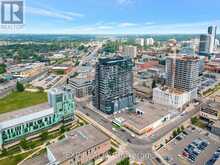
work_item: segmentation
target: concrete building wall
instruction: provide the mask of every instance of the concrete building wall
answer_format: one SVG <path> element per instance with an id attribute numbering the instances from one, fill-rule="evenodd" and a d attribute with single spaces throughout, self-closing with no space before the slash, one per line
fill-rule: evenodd
<path id="1" fill-rule="evenodd" d="M 55 161 L 55 164 L 58 163 L 62 165 L 66 165 L 81 164 L 90 164 L 88 163 L 94 164 L 94 161 L 100 158 L 106 158 L 107 154 L 111 147 L 111 142 L 109 139 L 108 141 L 104 141 L 104 142 L 98 145 L 94 146 L 88 150 L 86 150 L 73 156 L 74 157 L 67 158 L 62 162 L 57 162 Z M 52 153 L 49 152 L 49 154 L 47 153 L 49 161 L 50 159 L 52 164 L 53 160 L 56 160 L 53 156 Z"/>
<path id="2" fill-rule="evenodd" d="M 124 125 L 126 127 L 131 130 L 135 132 L 136 134 L 141 135 L 146 133 L 149 134 L 156 130 L 163 125 L 163 124 L 171 119 L 171 114 L 169 114 L 156 121 L 146 127 L 142 129 L 139 129 L 130 124 L 125 122 Z"/>
<path id="3" fill-rule="evenodd" d="M 136 58 L 137 54 L 137 47 L 135 46 L 125 46 L 124 49 L 124 55 L 129 57 L 133 59 L 134 58 Z"/>
<path id="4" fill-rule="evenodd" d="M 199 112 L 201 113 L 199 113 L 201 117 L 211 120 L 218 120 L 218 116 L 213 115 L 202 111 Z"/>
<path id="5" fill-rule="evenodd" d="M 153 102 L 157 104 L 169 106 L 176 109 L 183 107 L 183 105 L 187 103 L 189 100 L 189 95 L 188 97 L 187 93 L 180 94 L 176 94 L 165 91 L 162 90 L 158 88 L 154 88 L 153 91 Z"/>

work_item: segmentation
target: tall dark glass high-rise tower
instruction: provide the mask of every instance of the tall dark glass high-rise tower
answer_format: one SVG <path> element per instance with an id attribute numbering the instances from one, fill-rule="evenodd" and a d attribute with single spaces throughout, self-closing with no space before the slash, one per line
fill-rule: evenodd
<path id="1" fill-rule="evenodd" d="M 127 107 L 132 107 L 134 102 L 133 85 L 133 77 L 132 68 L 133 64 L 131 58 L 116 56 L 115 57 L 101 58 L 99 60 L 96 65 L 95 86 L 94 85 L 93 98 L 93 105 L 98 109 L 108 114 L 111 114 L 119 111 Z"/>
<path id="2" fill-rule="evenodd" d="M 215 45 L 215 41 L 216 37 L 217 27 L 215 26 L 209 26 L 208 29 L 208 34 L 204 34 L 200 35 L 199 53 L 201 55 L 210 55 L 214 53 Z"/>

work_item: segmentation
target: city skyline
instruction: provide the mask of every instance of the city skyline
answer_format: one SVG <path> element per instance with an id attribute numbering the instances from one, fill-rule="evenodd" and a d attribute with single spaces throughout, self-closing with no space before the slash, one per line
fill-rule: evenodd
<path id="1" fill-rule="evenodd" d="M 214 25 L 220 26 L 220 19 L 218 18 L 218 14 L 220 3 L 216 0 L 213 1 L 209 11 L 206 6 L 210 6 L 209 2 L 196 0 L 192 2 L 188 0 L 185 0 L 181 3 L 171 0 L 165 2 L 160 0 L 155 1 L 133 0 L 112 0 L 108 1 L 92 0 L 84 1 L 86 0 L 78 1 L 59 1 L 41 0 L 37 2 L 31 1 L 25 1 L 24 9 L 25 23 L 23 28 L 19 30 L 17 28 L 15 31 L 0 29 L 0 33 L 20 33 L 43 34 L 195 34 L 206 33 L 207 26 Z"/>

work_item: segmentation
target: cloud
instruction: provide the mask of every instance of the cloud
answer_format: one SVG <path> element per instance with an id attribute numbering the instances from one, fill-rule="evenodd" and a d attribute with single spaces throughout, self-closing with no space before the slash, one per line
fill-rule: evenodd
<path id="1" fill-rule="evenodd" d="M 120 5 L 125 5 L 132 4 L 136 1 L 132 0 L 117 0 L 117 3 Z"/>
<path id="2" fill-rule="evenodd" d="M 60 19 L 69 20 L 69 21 L 75 19 L 77 17 L 83 17 L 84 15 L 80 13 L 72 12 L 60 11 L 53 9 L 37 8 L 28 6 L 27 8 L 26 6 L 26 11 L 29 15 L 30 14 L 41 16 L 56 18 Z"/>
<path id="3" fill-rule="evenodd" d="M 98 29 L 112 29 L 114 27 L 110 26 L 105 25 L 107 26 L 103 25 L 101 26 L 97 26 Z"/>
<path id="4" fill-rule="evenodd" d="M 156 23 L 153 22 L 145 22 L 144 25 L 152 25 Z"/>
<path id="5" fill-rule="evenodd" d="M 165 24 L 161 23 L 146 22 L 140 23 L 123 22 L 119 23 L 102 23 L 91 25 L 87 25 L 75 27 L 67 30 L 66 32 L 70 33 L 71 34 L 196 34 L 207 33 L 207 27 L 210 25 L 220 25 L 220 20 L 215 20 L 213 21 L 207 21 L 193 22 L 173 23 L 169 23 Z"/>
<path id="6" fill-rule="evenodd" d="M 118 26 L 121 27 L 133 27 L 138 25 L 139 24 L 128 22 L 122 22 L 124 23 L 119 23 Z"/>
<path id="7" fill-rule="evenodd" d="M 28 27 L 24 30 L 20 32 L 23 33 L 30 33 L 63 34 L 198 34 L 207 33 L 207 27 L 211 25 L 215 25 L 220 26 L 220 20 L 212 20 L 208 21 L 191 22 L 171 23 L 152 23 L 140 22 L 136 23 L 128 22 L 100 22 L 102 21 L 92 24 L 85 24 L 72 26 L 68 26 L 65 28 L 59 28 L 55 26 L 52 28 L 43 30 L 38 28 Z"/>

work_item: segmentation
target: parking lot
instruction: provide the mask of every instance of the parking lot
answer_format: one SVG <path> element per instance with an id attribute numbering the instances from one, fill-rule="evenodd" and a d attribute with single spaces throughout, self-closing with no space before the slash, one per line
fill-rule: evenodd
<path id="1" fill-rule="evenodd" d="M 35 87 L 41 87 L 45 89 L 48 89 L 55 85 L 57 82 L 61 80 L 62 76 L 57 75 L 53 74 L 46 73 L 42 75 L 31 82 L 31 84 Z"/>
<path id="2" fill-rule="evenodd" d="M 202 165 L 206 164 L 206 162 L 212 158 L 214 153 L 217 151 L 220 146 L 220 140 L 217 138 L 201 130 L 195 129 L 191 127 L 190 128 L 186 128 L 185 130 L 186 134 L 182 133 L 174 139 L 169 142 L 166 146 L 162 147 L 159 151 L 159 153 L 169 164 L 174 165 L 188 165 L 193 164 L 198 165 Z M 208 164 L 206 165 L 210 165 L 212 164 Z"/>

